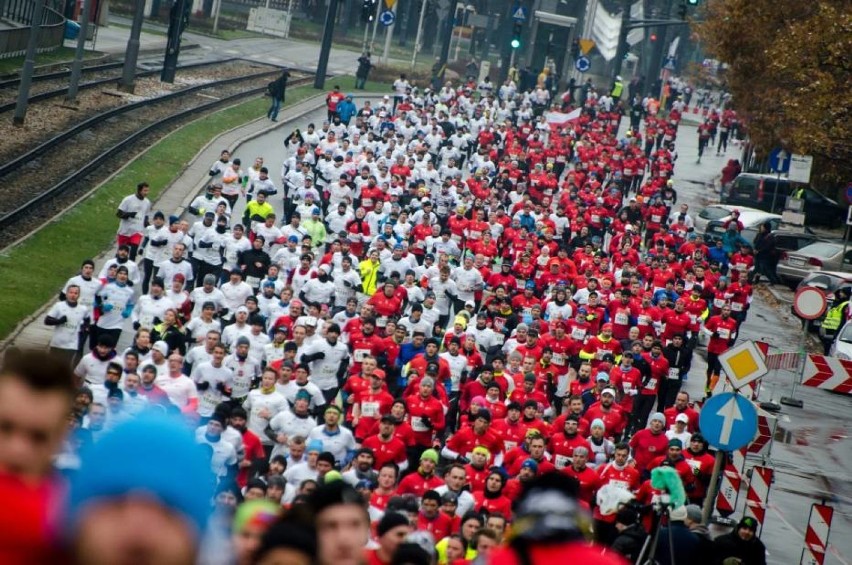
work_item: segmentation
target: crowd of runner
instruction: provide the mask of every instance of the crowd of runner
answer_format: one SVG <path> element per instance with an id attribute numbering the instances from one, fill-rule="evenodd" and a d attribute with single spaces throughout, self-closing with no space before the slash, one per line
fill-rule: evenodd
<path id="1" fill-rule="evenodd" d="M 536 489 L 572 500 L 552 512 L 570 517 L 579 537 L 572 547 L 592 563 L 636 560 L 661 513 L 674 538 L 662 537 L 655 550 L 661 563 L 670 563 L 667 543 L 678 543 L 677 559 L 692 563 L 764 562 L 754 520 L 744 519 L 730 535 L 712 541 L 700 513 L 709 484 L 714 459 L 699 429 L 696 405 L 680 385 L 689 378 L 703 380 L 708 395 L 719 375 L 718 356 L 733 344 L 751 301 L 749 245 L 723 252 L 694 232 L 689 207 L 678 200 L 673 180 L 679 112 L 644 114 L 640 126 L 622 124 L 621 104 L 601 107 L 592 91 L 579 118 L 568 122 L 507 82 L 497 90 L 448 82 L 439 91 L 419 90 L 400 80 L 393 97 L 351 111 L 351 97 L 334 95 L 328 122 L 287 136 L 280 175 L 258 158 L 248 167 L 225 150 L 211 168 L 209 189 L 189 205 L 187 219 L 152 209 L 144 182 L 119 205 L 118 253 L 97 273 L 87 260 L 44 320 L 56 328 L 50 349 L 72 366 L 77 382 L 71 434 L 53 464 L 78 479 L 97 464 L 124 469 L 120 456 L 97 448 L 120 434 L 145 442 L 137 424 L 154 406 L 180 417 L 206 452 L 214 482 L 213 516 L 200 548 L 205 562 L 269 562 L 277 547 L 302 551 L 307 563 L 388 563 L 545 562 L 500 553 L 503 544 L 548 545 L 547 513 L 531 505 Z M 354 505 L 362 510 L 369 536 L 349 549 L 343 529 L 329 538 L 319 517 L 327 507 Z M 673 468 L 686 494 L 679 507 L 664 511 L 652 470 Z M 707 374 L 691 372 L 694 350 L 707 346 Z M 134 333 L 131 347 L 115 349 L 130 325 Z M 205 482 L 172 469 L 179 482 Z M 298 518 L 305 508 L 312 509 L 312 521 Z"/>

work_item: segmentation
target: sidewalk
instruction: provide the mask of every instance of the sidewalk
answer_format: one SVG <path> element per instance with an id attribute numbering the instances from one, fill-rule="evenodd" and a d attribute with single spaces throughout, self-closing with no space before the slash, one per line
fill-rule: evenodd
<path id="1" fill-rule="evenodd" d="M 153 209 L 167 210 L 179 215 L 183 215 L 187 206 L 198 195 L 208 182 L 208 172 L 211 164 L 218 159 L 222 149 L 227 148 L 234 152 L 243 144 L 251 140 L 282 128 L 289 127 L 306 115 L 325 106 L 325 92 L 304 100 L 282 110 L 278 122 L 273 123 L 262 117 L 224 133 L 206 144 L 198 152 L 153 204 Z M 11 345 L 22 348 L 46 349 L 53 331 L 42 323 L 44 314 L 55 301 L 50 301 L 20 323 L 16 329 L 4 340 L 0 343 L 0 351 Z M 116 349 L 121 351 L 130 345 L 134 333 L 128 320 Z M 115 256 L 117 249 L 114 245 L 95 258 L 96 268 L 95 272 L 98 273 L 106 261 Z M 359 97 L 374 97 L 383 95 L 374 93 L 365 93 Z M 66 273 L 69 278 L 76 273 Z M 88 198 L 91 194 L 82 198 Z"/>

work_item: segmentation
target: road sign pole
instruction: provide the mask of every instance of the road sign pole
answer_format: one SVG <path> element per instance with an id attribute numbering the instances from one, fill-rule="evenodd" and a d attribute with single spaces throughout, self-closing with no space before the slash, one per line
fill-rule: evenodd
<path id="1" fill-rule="evenodd" d="M 808 320 L 802 320 L 803 329 L 803 333 L 801 341 L 801 361 L 798 376 L 794 373 L 791 393 L 789 397 L 783 397 L 780 399 L 780 403 L 792 407 L 803 408 L 803 401 L 795 398 L 795 394 L 798 383 L 803 380 L 807 357 L 806 346 L 808 334 Z"/>
<path id="2" fill-rule="evenodd" d="M 395 24 L 391 23 L 393 24 L 386 26 L 386 33 L 384 46 L 382 58 L 382 63 L 387 64 L 388 63 L 389 51 L 394 30 Z M 391 6 L 390 12 L 396 15 L 396 4 L 395 2 L 392 8 Z"/>
<path id="3" fill-rule="evenodd" d="M 713 506 L 717 497 L 719 488 L 719 476 L 726 459 L 726 453 L 721 450 L 717 450 L 713 469 L 709 485 L 709 489 L 706 495 L 702 515 L 702 523 L 707 524 L 712 514 Z"/>
<path id="4" fill-rule="evenodd" d="M 788 158 L 788 154 L 782 149 L 777 156 L 777 170 L 776 168 L 777 175 L 775 188 L 773 192 L 773 197 L 772 204 L 770 212 L 775 213 L 776 204 L 780 182 L 781 173 L 784 168 L 784 161 Z"/>

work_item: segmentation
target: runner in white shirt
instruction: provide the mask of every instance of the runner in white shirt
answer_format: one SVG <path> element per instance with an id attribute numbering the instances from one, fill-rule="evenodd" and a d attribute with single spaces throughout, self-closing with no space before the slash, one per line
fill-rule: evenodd
<path id="1" fill-rule="evenodd" d="M 222 364 L 226 354 L 224 345 L 218 343 L 213 349 L 212 358 L 210 362 L 201 363 L 193 368 L 191 377 L 200 393 L 198 414 L 203 418 L 210 418 L 213 414 L 216 406 L 227 398 L 226 393 L 229 394 L 233 381 L 233 372 Z"/>
<path id="2" fill-rule="evenodd" d="M 275 385 L 277 378 L 277 372 L 272 369 L 266 369 L 261 377 L 260 387 L 250 391 L 246 400 L 243 405 L 248 413 L 248 429 L 254 433 L 260 440 L 268 456 L 272 453 L 273 440 L 267 435 L 266 430 L 272 419 L 282 412 L 289 412 L 289 406 L 283 395 L 276 391 Z"/>
<path id="3" fill-rule="evenodd" d="M 223 365 L 232 371 L 233 375 L 233 381 L 231 395 L 231 399 L 241 401 L 249 395 L 252 386 L 260 376 L 261 372 L 260 363 L 249 356 L 249 352 L 250 342 L 247 336 L 242 335 L 236 339 L 232 354 L 225 358 Z M 232 327 L 228 326 L 225 331 Z"/>
<path id="4" fill-rule="evenodd" d="M 147 183 L 143 182 L 138 184 L 135 194 L 125 197 L 120 203 L 115 215 L 120 219 L 117 236 L 117 244 L 130 246 L 130 260 L 135 260 L 136 255 L 143 238 L 143 233 L 151 208 L 151 203 L 147 197 L 150 189 Z"/>
<path id="5" fill-rule="evenodd" d="M 54 328 L 50 343 L 50 352 L 66 360 L 67 364 L 71 366 L 77 353 L 82 329 L 89 319 L 89 311 L 87 307 L 79 304 L 80 287 L 73 284 L 66 287 L 64 294 L 66 298 L 53 305 L 44 319 L 45 324 Z"/>
<path id="6" fill-rule="evenodd" d="M 197 414 L 199 400 L 197 387 L 194 381 L 182 373 L 182 369 L 184 360 L 179 353 L 175 352 L 168 357 L 168 378 L 158 385 L 168 395 L 169 399 L 184 415 L 191 416 Z"/>

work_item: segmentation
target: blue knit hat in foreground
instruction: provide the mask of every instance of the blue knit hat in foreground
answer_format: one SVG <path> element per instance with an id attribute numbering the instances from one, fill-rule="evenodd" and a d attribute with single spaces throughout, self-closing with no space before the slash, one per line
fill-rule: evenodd
<path id="1" fill-rule="evenodd" d="M 85 507 L 100 500 L 121 497 L 131 493 L 150 496 L 184 516 L 197 528 L 199 534 L 205 530 L 211 506 L 212 486 L 209 458 L 195 441 L 192 433 L 182 421 L 149 411 L 115 427 L 82 453 L 80 470 L 71 480 L 68 514 L 69 525 L 74 528 Z"/>

